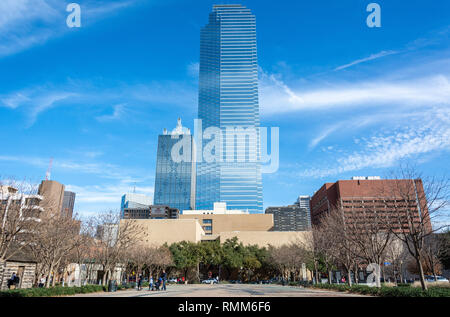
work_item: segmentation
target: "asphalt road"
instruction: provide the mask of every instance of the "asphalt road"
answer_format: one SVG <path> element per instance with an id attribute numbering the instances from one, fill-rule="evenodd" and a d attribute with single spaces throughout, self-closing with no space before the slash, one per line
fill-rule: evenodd
<path id="1" fill-rule="evenodd" d="M 303 287 L 295 287 L 275 285 L 236 284 L 202 285 L 203 284 L 183 285 L 172 285 L 168 284 L 167 291 L 148 291 L 148 289 L 144 289 L 140 291 L 134 290 L 125 290 L 109 293 L 101 292 L 103 293 L 81 294 L 76 295 L 73 297 L 361 297 L 362 295 L 351 294 L 331 291 L 302 288 Z"/>

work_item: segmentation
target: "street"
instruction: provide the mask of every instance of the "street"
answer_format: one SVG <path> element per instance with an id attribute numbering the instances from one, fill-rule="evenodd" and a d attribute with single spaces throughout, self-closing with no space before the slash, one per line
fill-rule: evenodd
<path id="1" fill-rule="evenodd" d="M 124 290 L 110 293 L 104 292 L 100 293 L 82 294 L 76 295 L 72 297 L 225 297 L 229 298 L 238 297 L 362 297 L 362 295 L 350 294 L 338 292 L 297 287 L 274 285 L 240 284 L 221 284 L 217 285 L 193 284 L 188 285 L 168 285 L 167 291 L 148 291 L 148 288 L 138 291 L 134 289 L 130 290 Z"/>

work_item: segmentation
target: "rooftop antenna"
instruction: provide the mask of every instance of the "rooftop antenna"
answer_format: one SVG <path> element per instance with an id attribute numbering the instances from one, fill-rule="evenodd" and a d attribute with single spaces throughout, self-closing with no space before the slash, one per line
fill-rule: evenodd
<path id="1" fill-rule="evenodd" d="M 134 192 L 135 194 L 136 186 L 136 182 L 134 182 L 133 194 Z"/>
<path id="2" fill-rule="evenodd" d="M 51 157 L 49 163 L 48 168 L 46 174 L 46 178 L 45 178 L 47 181 L 50 180 L 51 172 L 52 165 L 53 159 L 53 157 Z"/>

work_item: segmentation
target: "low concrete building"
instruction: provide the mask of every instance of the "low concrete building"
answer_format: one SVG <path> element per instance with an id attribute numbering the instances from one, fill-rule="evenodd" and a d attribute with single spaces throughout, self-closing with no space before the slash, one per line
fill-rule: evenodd
<path id="1" fill-rule="evenodd" d="M 306 241 L 310 236 L 312 234 L 311 231 L 270 231 L 266 232 L 256 231 L 235 231 L 231 232 L 222 232 L 218 235 L 221 243 L 225 242 L 228 239 L 232 239 L 233 237 L 237 237 L 239 241 L 246 245 L 257 245 L 260 247 L 268 247 L 269 245 L 274 247 L 278 247 L 295 243 L 298 244 Z"/>
<path id="2" fill-rule="evenodd" d="M 205 233 L 196 219 L 132 219 L 134 220 L 123 219 L 120 223 L 128 221 L 133 221 L 136 225 L 140 227 L 142 234 L 138 236 L 138 241 L 145 244 L 157 246 L 163 245 L 165 243 L 170 244 L 183 241 L 200 242 Z"/>
<path id="3" fill-rule="evenodd" d="M 202 227 L 206 235 L 220 234 L 221 232 L 238 231 L 267 231 L 272 230 L 274 223 L 272 214 L 183 214 L 178 217 L 181 219 L 196 219 Z"/>
<path id="4" fill-rule="evenodd" d="M 207 234 L 202 227 L 202 219 L 157 219 L 121 220 L 121 223 L 128 221 L 132 221 L 139 226 L 142 233 L 138 237 L 136 243 L 140 243 L 153 246 L 160 246 L 166 243 L 169 244 L 185 241 L 195 242 L 218 240 L 222 243 L 228 239 L 235 237 L 245 245 L 257 245 L 262 247 L 266 247 L 270 245 L 277 247 L 293 243 L 299 243 L 305 240 L 312 233 L 309 231 L 286 231 L 282 232 L 272 231 L 267 231 L 273 226 L 272 215 L 256 214 L 248 214 L 244 215 L 196 215 L 201 217 L 206 216 L 220 217 L 217 219 L 213 218 L 219 225 L 216 233 Z M 220 230 L 220 228 L 250 228 L 250 230 Z M 259 222 L 252 222 L 253 216 L 262 216 L 263 221 Z"/>

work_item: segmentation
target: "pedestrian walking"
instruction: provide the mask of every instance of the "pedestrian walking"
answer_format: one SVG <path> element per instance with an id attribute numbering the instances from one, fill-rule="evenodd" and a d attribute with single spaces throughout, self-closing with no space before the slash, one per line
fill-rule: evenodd
<path id="1" fill-rule="evenodd" d="M 138 285 L 138 291 L 140 291 L 142 287 L 142 275 L 139 275 L 138 280 L 137 287 Z"/>
<path id="2" fill-rule="evenodd" d="M 154 289 L 154 285 L 153 285 L 154 283 L 152 275 L 150 275 L 149 280 L 149 291 L 155 290 Z"/>
<path id="3" fill-rule="evenodd" d="M 167 275 L 164 269 L 162 272 L 162 290 L 166 290 L 166 287 Z"/>

